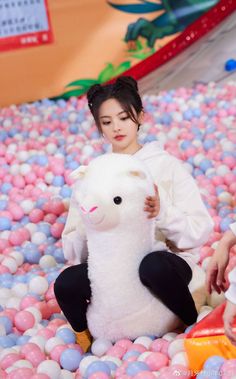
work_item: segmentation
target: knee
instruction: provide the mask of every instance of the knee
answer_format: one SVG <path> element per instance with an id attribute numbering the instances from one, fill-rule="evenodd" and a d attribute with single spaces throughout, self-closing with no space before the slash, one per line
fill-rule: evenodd
<path id="1" fill-rule="evenodd" d="M 139 268 L 139 273 L 141 281 L 145 284 L 148 284 L 149 280 L 153 283 L 153 280 L 157 282 L 158 281 L 159 283 L 164 281 L 165 282 L 171 280 L 171 267 L 167 259 L 163 253 L 160 254 L 159 255 L 157 251 L 156 253 L 152 253 L 147 255 L 142 261 Z"/>

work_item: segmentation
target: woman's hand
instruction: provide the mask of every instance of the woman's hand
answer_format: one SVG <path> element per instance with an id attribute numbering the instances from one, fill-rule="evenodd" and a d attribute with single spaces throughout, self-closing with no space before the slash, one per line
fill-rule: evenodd
<path id="1" fill-rule="evenodd" d="M 226 336 L 228 337 L 232 344 L 236 346 L 236 333 L 233 332 L 232 328 L 233 322 L 236 317 L 236 305 L 229 301 L 227 301 L 225 310 L 223 316 L 225 332 Z"/>
<path id="2" fill-rule="evenodd" d="M 228 264 L 229 259 L 229 255 L 228 248 L 225 248 L 219 247 L 212 256 L 208 265 L 206 277 L 206 283 L 207 291 L 208 291 L 210 295 L 213 289 L 214 290 L 219 294 L 223 291 L 225 290 L 225 280 L 224 276 L 226 268 Z"/>
<path id="3" fill-rule="evenodd" d="M 156 185 L 154 183 L 155 195 L 153 196 L 147 196 L 145 202 L 145 206 L 144 211 L 148 212 L 149 213 L 148 218 L 152 218 L 156 217 L 159 213 L 160 209 L 160 199 L 158 189 Z"/>

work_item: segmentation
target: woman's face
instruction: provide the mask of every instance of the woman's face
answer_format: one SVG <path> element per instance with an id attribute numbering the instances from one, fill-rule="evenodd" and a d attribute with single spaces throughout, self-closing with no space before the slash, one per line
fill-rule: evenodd
<path id="1" fill-rule="evenodd" d="M 103 102 L 99 110 L 99 120 L 103 135 L 112 145 L 113 152 L 120 153 L 131 153 L 139 146 L 137 140 L 137 132 L 138 126 L 129 116 L 126 111 L 124 111 L 119 102 L 116 99 L 112 98 Z"/>

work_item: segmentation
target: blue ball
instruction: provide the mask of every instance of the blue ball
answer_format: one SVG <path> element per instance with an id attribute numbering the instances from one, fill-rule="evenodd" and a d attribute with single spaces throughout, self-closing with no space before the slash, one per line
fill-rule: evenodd
<path id="1" fill-rule="evenodd" d="M 66 185 L 64 185 L 61 189 L 59 193 L 59 195 L 63 197 L 64 198 L 69 198 L 71 197 L 72 189 Z"/>
<path id="2" fill-rule="evenodd" d="M 10 318 L 6 316 L 0 316 L 0 325 L 1 323 L 4 327 L 6 331 L 6 334 L 8 334 L 12 332 L 12 328 L 13 326 L 12 322 Z"/>
<path id="3" fill-rule="evenodd" d="M 76 371 L 79 367 L 80 362 L 82 358 L 82 357 L 79 351 L 74 349 L 67 349 L 63 351 L 60 358 L 60 363 L 63 369 L 65 369 L 71 371 Z"/>
<path id="4" fill-rule="evenodd" d="M 19 337 L 18 338 L 16 341 L 16 345 L 24 345 L 28 342 L 31 337 L 26 335 L 23 335 Z"/>
<path id="5" fill-rule="evenodd" d="M 5 216 L 1 217 L 0 218 L 0 231 L 10 230 L 12 226 L 11 221 L 8 217 L 3 217 Z"/>
<path id="6" fill-rule="evenodd" d="M 203 159 L 200 163 L 200 169 L 204 172 L 208 171 L 206 170 L 208 169 L 212 167 L 213 167 L 212 162 L 208 159 Z"/>
<path id="7" fill-rule="evenodd" d="M 12 188 L 12 184 L 7 182 L 4 182 L 1 187 L 1 191 L 3 194 L 7 194 Z"/>
<path id="8" fill-rule="evenodd" d="M 36 163 L 41 166 L 46 166 L 48 163 L 48 157 L 45 155 L 38 155 L 36 159 Z"/>
<path id="9" fill-rule="evenodd" d="M 75 343 L 76 339 L 75 334 L 71 329 L 67 328 L 62 328 L 56 332 L 56 336 L 61 338 L 66 344 L 73 343 Z"/>
<path id="10" fill-rule="evenodd" d="M 111 371 L 110 367 L 105 363 L 101 361 L 94 361 L 88 366 L 85 372 L 85 377 L 86 379 L 91 375 L 96 372 L 103 372 L 107 374 L 108 375 L 110 375 Z"/>
<path id="11" fill-rule="evenodd" d="M 52 183 L 52 185 L 58 187 L 62 187 L 65 183 L 64 177 L 62 176 L 57 175 L 57 176 L 54 177 Z"/>
<path id="12" fill-rule="evenodd" d="M 223 232 L 225 232 L 229 229 L 229 225 L 233 223 L 233 219 L 229 217 L 227 217 L 223 219 L 220 223 L 220 228 L 221 232 L 225 233 Z"/>
<path id="13" fill-rule="evenodd" d="M 0 200 L 0 209 L 1 211 L 6 209 L 8 204 L 6 200 Z"/>
<path id="14" fill-rule="evenodd" d="M 150 370 L 149 366 L 145 363 L 140 361 L 137 361 L 129 363 L 126 369 L 127 376 L 128 375 L 133 376 L 137 374 L 142 371 L 150 371 Z"/>
<path id="15" fill-rule="evenodd" d="M 24 252 L 24 255 L 26 262 L 33 264 L 38 264 L 41 257 L 41 253 L 37 250 L 27 250 L 27 248 Z"/>
<path id="16" fill-rule="evenodd" d="M 123 357 L 123 358 L 121 359 L 126 360 L 131 357 L 136 356 L 138 357 L 140 354 L 140 352 L 133 350 L 129 350 L 131 351 L 126 352 Z"/>
<path id="17" fill-rule="evenodd" d="M 0 346 L 4 348 L 9 348 L 15 345 L 15 343 L 11 337 L 7 336 L 0 336 Z"/>
<path id="18" fill-rule="evenodd" d="M 63 252 L 62 248 L 58 248 L 54 251 L 53 255 L 57 263 L 64 263 L 66 262 Z"/>
<path id="19" fill-rule="evenodd" d="M 69 132 L 72 134 L 78 134 L 79 130 L 78 126 L 74 124 L 73 124 L 69 126 Z"/>

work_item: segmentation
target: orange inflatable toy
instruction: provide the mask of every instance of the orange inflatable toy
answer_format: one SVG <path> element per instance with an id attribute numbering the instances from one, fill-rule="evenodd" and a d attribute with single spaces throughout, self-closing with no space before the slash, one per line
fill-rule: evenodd
<path id="1" fill-rule="evenodd" d="M 194 326 L 187 335 L 185 339 L 185 347 L 189 362 L 189 369 L 194 373 L 199 373 L 203 367 L 204 363 L 209 357 L 217 355 L 222 357 L 226 359 L 231 359 L 236 358 L 236 348 L 225 335 L 224 332 L 223 315 L 226 303 L 223 303 L 215 309 L 209 314 Z M 233 331 L 236 332 L 236 318 L 233 325 Z"/>

